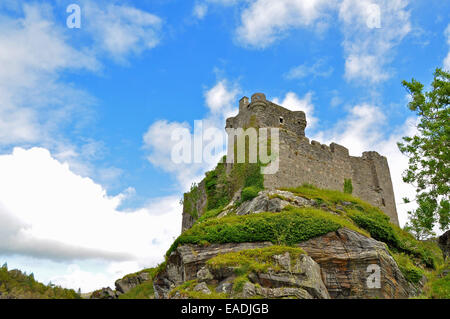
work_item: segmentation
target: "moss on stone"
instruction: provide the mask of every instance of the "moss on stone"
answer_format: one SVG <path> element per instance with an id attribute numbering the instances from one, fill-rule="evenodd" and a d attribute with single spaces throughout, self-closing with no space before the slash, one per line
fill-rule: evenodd
<path id="1" fill-rule="evenodd" d="M 280 213 L 262 213 L 243 216 L 226 216 L 220 219 L 210 219 L 200 224 L 197 224 L 177 238 L 167 253 L 167 256 L 180 245 L 185 244 L 197 244 L 202 241 L 206 241 L 210 243 L 227 243 L 258 242 L 269 241 L 275 244 L 288 245 L 293 245 L 311 238 L 319 236 L 338 229 L 342 227 L 347 227 L 368 236 L 367 232 L 356 227 L 350 220 L 345 217 L 336 215 L 314 208 L 300 208 L 288 207 Z"/>
<path id="2" fill-rule="evenodd" d="M 246 275 L 250 272 L 257 272 L 255 273 L 265 272 L 270 268 L 277 270 L 280 268 L 275 259 L 274 256 L 285 254 L 287 252 L 289 253 L 292 263 L 301 255 L 306 253 L 303 249 L 294 247 L 274 245 L 272 246 L 261 248 L 244 250 L 237 252 L 232 252 L 216 256 L 207 261 L 207 265 L 213 269 L 221 269 L 225 267 L 230 267 L 235 268 L 235 273 L 241 276 Z"/>

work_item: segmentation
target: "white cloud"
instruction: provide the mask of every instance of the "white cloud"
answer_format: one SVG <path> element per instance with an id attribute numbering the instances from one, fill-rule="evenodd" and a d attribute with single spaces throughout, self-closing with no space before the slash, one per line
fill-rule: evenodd
<path id="1" fill-rule="evenodd" d="M 178 196 L 155 199 L 142 208 L 131 211 L 121 211 L 117 208 L 125 198 L 127 192 L 114 196 L 109 196 L 103 187 L 88 178 L 84 178 L 72 172 L 67 163 L 62 163 L 53 158 L 47 150 L 42 148 L 23 149 L 17 148 L 10 154 L 0 156 L 0 221 L 0 255 L 22 255 L 61 262 L 71 262 L 75 264 L 83 260 L 102 259 L 110 265 L 117 262 L 135 265 L 134 272 L 143 265 L 152 266 L 162 259 L 163 255 L 180 231 L 181 219 L 181 209 Z M 110 284 L 118 277 L 110 277 Z"/>
<path id="2" fill-rule="evenodd" d="M 313 28 L 316 27 L 323 28 L 323 24 L 327 18 L 327 10 L 335 5 L 336 1 L 314 0 L 257 0 L 250 3 L 248 7 L 242 11 L 241 18 L 241 24 L 237 29 L 237 38 L 239 42 L 245 46 L 249 46 L 259 48 L 264 48 L 272 44 L 277 40 L 285 36 L 287 31 L 292 28 L 309 27 Z"/>
<path id="3" fill-rule="evenodd" d="M 205 92 L 205 96 L 206 104 L 210 111 L 213 117 L 218 117 L 219 120 L 223 120 L 230 116 L 234 116 L 236 111 L 235 101 L 238 94 L 241 90 L 235 85 L 231 84 L 226 80 L 220 80 L 215 86 Z"/>
<path id="4" fill-rule="evenodd" d="M 314 115 L 314 106 L 312 100 L 313 93 L 309 92 L 304 95 L 303 98 L 299 98 L 294 92 L 288 92 L 285 96 L 283 100 L 276 98 L 273 99 L 273 102 L 282 106 L 292 111 L 301 111 L 305 112 L 308 123 L 307 128 L 313 128 L 317 122 L 317 119 Z"/>
<path id="5" fill-rule="evenodd" d="M 152 124 L 144 135 L 144 147 L 149 149 L 150 153 L 147 158 L 149 162 L 165 171 L 174 175 L 182 191 L 187 191 L 193 182 L 198 182 L 202 179 L 204 172 L 213 168 L 225 153 L 226 135 L 224 129 L 226 118 L 237 115 L 238 107 L 234 104 L 241 89 L 235 84 L 230 84 L 227 80 L 222 79 L 204 93 L 205 103 L 209 110 L 205 118 L 198 120 L 202 122 L 204 134 L 208 129 L 212 132 L 212 136 L 201 135 L 197 132 L 192 132 L 192 128 L 187 122 L 169 122 L 165 120 L 161 120 Z M 175 163 L 172 157 L 172 151 L 174 147 L 179 141 L 172 141 L 172 132 L 177 130 L 186 130 L 191 134 L 189 140 L 185 141 L 184 145 L 192 150 L 191 162 Z M 208 160 L 203 154 L 201 163 L 194 162 L 194 140 L 195 138 L 203 142 L 204 146 L 212 142 L 213 138 L 216 138 L 216 151 L 213 157 Z"/>
<path id="6" fill-rule="evenodd" d="M 193 11 L 193 15 L 198 19 L 203 19 L 206 15 L 208 10 L 208 6 L 204 3 L 197 3 L 194 7 Z"/>
<path id="7" fill-rule="evenodd" d="M 96 59 L 85 52 L 74 49 L 67 42 L 61 28 L 54 24 L 50 9 L 44 6 L 30 5 L 24 4 L 23 9 L 23 18 L 13 19 L 0 14 L 0 64 L 2 68 L 0 75 L 0 146 L 18 143 L 43 141 L 50 139 L 51 132 L 58 126 L 67 121 L 68 115 L 78 110 L 83 110 L 92 101 L 87 95 L 72 88 L 58 81 L 58 72 L 69 69 L 77 69 L 93 71 L 97 69 L 99 65 Z M 76 109 L 72 101 L 78 101 Z"/>
<path id="8" fill-rule="evenodd" d="M 161 18 L 155 15 L 133 7 L 122 5 L 108 4 L 104 2 L 99 4 L 93 1 L 84 1 L 83 12 L 85 12 L 86 29 L 93 34 L 94 39 L 100 48 L 119 61 L 125 61 L 127 56 L 131 54 L 138 54 L 145 50 L 152 49 L 160 42 L 162 22 Z"/>
<path id="9" fill-rule="evenodd" d="M 339 8 L 339 19 L 341 23 L 341 29 L 344 36 L 343 46 L 345 55 L 345 76 L 347 80 L 362 83 L 368 82 L 373 83 L 378 83 L 390 78 L 390 72 L 385 68 L 392 59 L 394 53 L 393 50 L 411 30 L 410 15 L 407 9 L 408 1 L 404 0 L 343 0 Z M 373 23 L 373 18 L 379 16 L 379 25 Z"/>
<path id="10" fill-rule="evenodd" d="M 331 66 L 327 68 L 325 59 L 318 59 L 315 63 L 311 65 L 303 64 L 295 67 L 288 71 L 284 76 L 288 79 L 302 79 L 311 75 L 314 77 L 328 77 L 332 74 L 334 70 Z"/>
<path id="11" fill-rule="evenodd" d="M 411 31 L 410 14 L 407 8 L 408 0 L 334 0 L 330 1 L 320 0 L 256 0 L 246 2 L 241 14 L 241 21 L 236 30 L 237 42 L 246 47 L 265 48 L 275 43 L 280 39 L 288 36 L 291 30 L 305 28 L 322 34 L 329 25 L 337 22 L 344 37 L 342 44 L 344 50 L 345 66 L 345 78 L 349 81 L 358 81 L 358 83 L 378 83 L 384 81 L 390 77 L 392 72 L 387 67 L 394 57 L 394 49 Z M 301 65 L 291 70 L 287 75 L 293 78 L 301 78 L 314 71 L 314 66 Z"/>
<path id="12" fill-rule="evenodd" d="M 208 12 L 211 5 L 231 6 L 238 3 L 242 0 L 200 0 L 195 3 L 193 10 L 193 16 L 200 20 L 204 18 Z"/>

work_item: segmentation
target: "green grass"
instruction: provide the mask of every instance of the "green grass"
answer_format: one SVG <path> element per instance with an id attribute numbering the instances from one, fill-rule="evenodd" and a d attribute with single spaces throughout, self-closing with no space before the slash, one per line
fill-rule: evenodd
<path id="1" fill-rule="evenodd" d="M 135 273 L 124 276 L 123 279 L 139 275 L 141 273 L 145 272 L 149 274 L 149 280 L 133 288 L 129 291 L 119 296 L 119 299 L 151 299 L 154 294 L 153 284 L 153 280 L 156 275 L 164 266 L 165 269 L 165 263 L 163 266 L 159 266 L 154 268 L 148 268 Z"/>
<path id="2" fill-rule="evenodd" d="M 255 249 L 244 250 L 237 252 L 232 252 L 216 256 L 207 261 L 207 265 L 213 269 L 221 269 L 227 267 L 235 268 L 235 273 L 240 276 L 248 274 L 250 272 L 254 272 L 258 273 L 265 272 L 270 268 L 277 270 L 281 269 L 277 264 L 273 256 L 285 254 L 287 252 L 289 252 L 292 264 L 300 255 L 307 254 L 303 249 L 294 247 L 273 245 L 268 247 Z"/>
<path id="3" fill-rule="evenodd" d="M 391 254 L 395 260 L 399 268 L 407 280 L 412 283 L 417 284 L 422 278 L 424 274 L 424 271 L 420 268 L 415 265 L 410 256 L 407 255 L 403 253 L 395 253 L 391 251 Z"/>
<path id="4" fill-rule="evenodd" d="M 219 293 L 215 292 L 215 287 L 211 285 L 208 286 L 212 294 L 205 294 L 201 292 L 192 291 L 199 282 L 196 280 L 190 280 L 177 287 L 173 289 L 169 292 L 169 297 L 175 296 L 177 292 L 182 296 L 191 299 L 226 299 L 227 295 L 224 293 Z"/>
<path id="5" fill-rule="evenodd" d="M 149 281 L 145 282 L 133 288 L 129 291 L 127 293 L 123 294 L 118 297 L 120 299 L 152 299 L 154 294 L 153 283 L 152 279 Z"/>
<path id="6" fill-rule="evenodd" d="M 424 287 L 422 295 L 415 297 L 421 299 L 450 299 L 450 273 L 445 276 L 443 275 L 443 271 L 450 268 L 450 261 L 448 261 L 444 264 L 439 266 L 438 269 L 432 272 L 426 272 L 427 281 Z"/>
<path id="7" fill-rule="evenodd" d="M 213 209 L 205 212 L 197 221 L 197 223 L 201 223 L 208 219 L 210 219 L 216 217 L 221 213 L 223 209 L 221 207 L 219 208 Z"/>
<path id="8" fill-rule="evenodd" d="M 310 208 L 297 208 L 289 207 L 280 213 L 262 213 L 243 216 L 226 216 L 220 219 L 210 219 L 200 224 L 197 224 L 177 238 L 168 251 L 166 257 L 180 245 L 186 244 L 213 243 L 227 243 L 258 242 L 269 241 L 275 244 L 286 245 L 291 245 L 334 231 L 342 227 L 347 227 L 368 236 L 368 234 L 354 225 L 351 221 L 344 217 L 332 214 L 318 209 Z"/>
<path id="9" fill-rule="evenodd" d="M 298 196 L 310 199 L 318 200 L 330 206 L 344 202 L 349 202 L 359 206 L 362 210 L 369 210 L 374 208 L 373 206 L 360 199 L 355 197 L 350 194 L 334 190 L 321 189 L 309 184 L 305 184 L 299 187 L 289 188 L 284 188 L 280 189 L 291 192 Z"/>

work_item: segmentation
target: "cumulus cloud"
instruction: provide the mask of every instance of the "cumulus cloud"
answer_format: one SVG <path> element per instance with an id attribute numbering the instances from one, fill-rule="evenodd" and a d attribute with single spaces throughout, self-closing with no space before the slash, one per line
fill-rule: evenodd
<path id="1" fill-rule="evenodd" d="M 320 59 L 311 65 L 303 64 L 295 67 L 288 71 L 284 76 L 288 79 L 301 79 L 305 78 L 309 76 L 318 77 L 329 77 L 333 73 L 334 69 L 333 67 L 326 67 L 326 59 Z"/>
<path id="2" fill-rule="evenodd" d="M 104 188 L 90 179 L 81 177 L 70 170 L 68 164 L 59 162 L 46 149 L 40 148 L 25 149 L 16 147 L 11 154 L 0 155 L 0 239 L 0 255 L 22 255 L 31 257 L 75 264 L 79 261 L 97 259 L 110 263 L 133 263 L 135 272 L 140 264 L 150 266 L 158 262 L 180 231 L 181 213 L 177 195 L 153 200 L 144 207 L 130 211 L 120 211 L 118 207 L 128 194 L 126 192 L 115 196 L 109 196 Z"/>
<path id="3" fill-rule="evenodd" d="M 52 131 L 67 120 L 69 114 L 77 111 L 73 101 L 78 101 L 77 110 L 82 110 L 85 106 L 90 104 L 90 97 L 58 81 L 58 71 L 76 69 L 95 71 L 99 65 L 97 60 L 85 52 L 75 49 L 68 44 L 61 29 L 53 23 L 51 10 L 45 6 L 41 7 L 36 5 L 23 5 L 23 17 L 16 19 L 12 19 L 0 13 L 0 61 L 2 68 L 0 75 L 0 146 L 18 143 L 35 142 L 49 139 Z"/>
<path id="4" fill-rule="evenodd" d="M 410 14 L 407 9 L 408 1 L 404 0 L 343 0 L 339 9 L 339 18 L 341 22 L 341 27 L 344 37 L 343 45 L 345 56 L 345 76 L 347 80 L 352 81 L 376 83 L 382 82 L 390 77 L 390 72 L 385 68 L 392 59 L 394 53 L 393 50 L 412 29 L 410 21 Z"/>
<path id="5" fill-rule="evenodd" d="M 93 34 L 93 37 L 100 49 L 109 54 L 118 61 L 125 61 L 127 56 L 131 54 L 138 54 L 145 50 L 152 49 L 160 42 L 162 22 L 161 18 L 151 13 L 132 7 L 125 5 L 119 5 L 104 2 L 84 1 L 83 11 L 86 16 L 86 29 Z"/>
<path id="6" fill-rule="evenodd" d="M 242 6 L 240 25 L 236 29 L 236 38 L 238 43 L 246 47 L 265 49 L 284 37 L 288 36 L 291 31 L 301 28 L 323 33 L 330 24 L 337 24 L 343 35 L 342 45 L 344 50 L 345 66 L 345 77 L 348 81 L 376 83 L 384 81 L 390 77 L 392 72 L 388 68 L 389 64 L 393 59 L 395 47 L 411 32 L 410 14 L 407 8 L 408 0 L 334 0 L 330 1 L 320 0 L 257 0 L 245 2 Z M 315 71 L 322 73 L 313 66 L 301 65 L 286 73 L 289 78 L 302 78 Z M 329 73 L 326 69 L 323 74 L 327 75 Z"/>
<path id="7" fill-rule="evenodd" d="M 182 191 L 186 191 L 193 182 L 197 182 L 202 179 L 204 172 L 213 168 L 226 151 L 226 135 L 224 129 L 226 118 L 237 114 L 237 107 L 235 104 L 240 90 L 237 85 L 222 78 L 212 87 L 204 92 L 205 103 L 209 111 L 204 118 L 195 123 L 193 127 L 185 122 L 169 122 L 165 120 L 156 121 L 148 129 L 143 138 L 144 142 L 144 147 L 149 150 L 148 160 L 155 166 L 174 175 Z M 187 160 L 182 162 L 174 161 L 173 155 L 174 147 L 181 144 L 186 149 L 191 150 L 191 155 Z M 186 132 L 189 138 L 182 140 L 173 137 L 172 132 Z M 198 151 L 195 146 L 195 140 L 200 141 L 205 149 Z M 207 144 L 211 146 L 211 152 L 206 148 Z"/>
<path id="8" fill-rule="evenodd" d="M 287 92 L 283 100 L 276 98 L 273 99 L 273 102 L 282 106 L 292 111 L 301 111 L 305 112 L 308 123 L 308 128 L 313 128 L 317 122 L 317 118 L 314 115 L 314 106 L 312 102 L 313 92 L 309 92 L 305 94 L 302 98 L 299 98 L 297 94 L 293 92 Z"/>
<path id="9" fill-rule="evenodd" d="M 259 48 L 264 48 L 272 44 L 279 39 L 286 35 L 286 32 L 293 28 L 306 27 L 313 28 L 318 26 L 322 28 L 327 18 L 327 13 L 328 9 L 334 6 L 336 1 L 314 0 L 257 0 L 250 3 L 248 7 L 242 11 L 241 18 L 241 24 L 236 31 L 238 41 L 243 45 Z"/>

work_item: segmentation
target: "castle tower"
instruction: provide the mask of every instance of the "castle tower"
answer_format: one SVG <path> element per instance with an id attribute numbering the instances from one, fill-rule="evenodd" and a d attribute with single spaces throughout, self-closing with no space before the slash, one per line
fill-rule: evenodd
<path id="1" fill-rule="evenodd" d="M 342 191 L 345 179 L 351 179 L 353 187 L 353 195 L 362 199 L 383 210 L 390 218 L 392 223 L 399 225 L 392 183 L 387 159 L 376 152 L 366 152 L 360 157 L 350 156 L 348 149 L 335 143 L 324 145 L 316 141 L 310 141 L 305 135 L 305 129 L 307 124 L 305 112 L 299 111 L 291 111 L 266 99 L 264 93 L 256 93 L 251 96 L 251 101 L 245 96 L 239 102 L 239 115 L 226 119 L 226 128 L 241 128 L 246 129 L 250 127 L 261 128 L 280 128 L 279 159 L 279 168 L 277 173 L 264 176 L 264 188 L 273 189 L 287 187 L 294 187 L 307 183 L 323 188 Z"/>
<path id="2" fill-rule="evenodd" d="M 277 127 L 291 131 L 300 136 L 305 136 L 305 129 L 307 125 L 306 116 L 303 111 L 291 111 L 270 101 L 268 101 L 263 93 L 254 93 L 251 98 L 251 102 L 245 95 L 239 102 L 239 113 L 236 117 L 228 118 L 226 121 L 226 128 L 237 128 L 260 127 Z"/>

